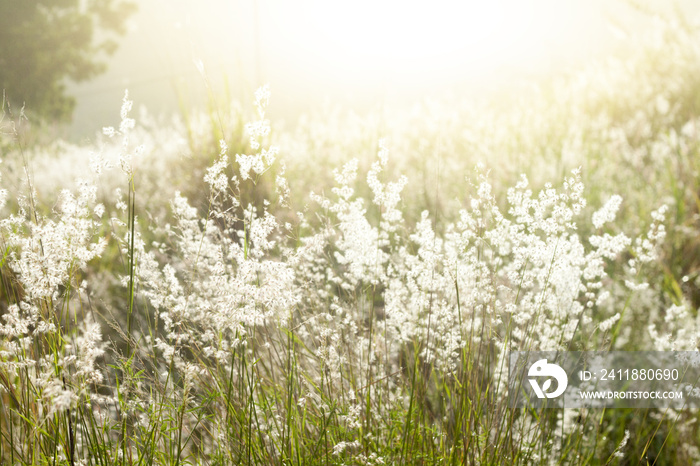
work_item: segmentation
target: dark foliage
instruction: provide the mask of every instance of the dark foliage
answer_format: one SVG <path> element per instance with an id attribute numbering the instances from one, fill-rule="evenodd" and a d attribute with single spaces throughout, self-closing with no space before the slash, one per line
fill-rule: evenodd
<path id="1" fill-rule="evenodd" d="M 16 108 L 26 105 L 29 114 L 44 120 L 65 121 L 69 119 L 75 105 L 75 99 L 66 94 L 65 80 L 82 81 L 90 79 L 106 69 L 103 59 L 117 49 L 116 38 L 125 33 L 125 20 L 136 10 L 136 4 L 126 1 L 114 0 L 0 0 L 0 88 L 4 90 L 10 104 Z"/>

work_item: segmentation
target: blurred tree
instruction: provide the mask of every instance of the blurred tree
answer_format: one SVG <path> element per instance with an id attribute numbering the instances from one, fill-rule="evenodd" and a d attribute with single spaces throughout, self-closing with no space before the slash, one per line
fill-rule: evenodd
<path id="1" fill-rule="evenodd" d="M 122 0 L 0 0 L 0 89 L 6 92 L 7 100 L 15 107 L 26 105 L 28 114 L 44 119 L 64 121 L 70 119 L 76 100 L 65 92 L 65 78 L 78 82 L 89 79 L 104 71 L 107 67 L 102 60 L 117 49 L 116 37 L 125 33 L 125 20 L 136 10 L 136 4 Z"/>

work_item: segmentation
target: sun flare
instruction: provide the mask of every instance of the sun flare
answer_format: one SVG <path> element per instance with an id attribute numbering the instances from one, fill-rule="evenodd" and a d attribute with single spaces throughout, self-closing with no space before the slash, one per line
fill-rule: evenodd
<path id="1" fill-rule="evenodd" d="M 377 1 L 361 0 L 350 4 L 317 1 L 312 3 L 306 12 L 319 45 L 326 57 L 335 62 L 348 64 L 365 69 L 385 68 L 400 72 L 420 73 L 421 68 L 465 65 L 476 68 L 490 66 L 527 57 L 537 42 L 537 35 L 533 34 L 535 18 L 531 12 L 512 1 L 482 2 L 460 2 L 440 1 L 430 5 L 392 0 Z"/>

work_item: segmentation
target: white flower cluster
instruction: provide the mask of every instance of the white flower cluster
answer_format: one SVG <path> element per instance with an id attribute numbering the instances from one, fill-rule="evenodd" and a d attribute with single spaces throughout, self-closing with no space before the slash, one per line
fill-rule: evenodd
<path id="1" fill-rule="evenodd" d="M 37 397 L 36 422 L 41 423 L 76 407 L 79 399 L 87 397 L 95 385 L 103 380 L 103 373 L 97 362 L 104 352 L 100 327 L 87 318 L 82 308 L 87 291 L 87 284 L 79 278 L 87 269 L 89 263 L 100 256 L 108 243 L 101 234 L 104 205 L 97 203 L 97 184 L 83 180 L 78 181 L 76 192 L 66 189 L 62 190 L 52 212 L 42 212 L 39 208 L 39 200 L 33 188 L 33 181 L 27 169 L 28 196 L 18 195 L 19 210 L 0 220 L 0 234 L 3 254 L 1 267 L 6 280 L 8 306 L 0 324 L 0 372 L 14 381 L 17 376 L 32 386 Z M 0 196 L 6 196 L 4 189 Z"/>
<path id="2" fill-rule="evenodd" d="M 250 147 L 257 152 L 251 155 L 241 154 L 236 154 L 236 161 L 239 165 L 240 176 L 242 180 L 246 180 L 252 177 L 263 174 L 275 161 L 278 153 L 278 146 L 271 146 L 267 148 L 262 147 L 262 140 L 270 134 L 270 123 L 265 117 L 270 94 L 269 86 L 264 86 L 256 91 L 255 96 L 255 105 L 259 116 L 259 120 L 246 125 L 246 130 L 250 137 Z M 251 170 L 255 175 L 251 176 Z"/>
<path id="3" fill-rule="evenodd" d="M 118 159 L 120 166 L 131 180 L 134 174 L 134 165 L 133 160 L 142 154 L 145 149 L 145 145 L 140 145 L 133 149 L 130 146 L 130 132 L 135 128 L 135 119 L 128 117 L 133 105 L 133 101 L 129 100 L 127 89 L 123 98 L 122 106 L 120 112 L 121 121 L 118 131 L 111 127 L 107 127 L 103 128 L 103 134 L 110 138 L 118 134 L 122 136 L 122 147 Z"/>
<path id="4" fill-rule="evenodd" d="M 165 331 L 164 336 L 153 341 L 167 361 L 174 361 L 175 366 L 185 370 L 187 364 L 181 353 L 184 348 L 198 347 L 205 356 L 218 359 L 221 363 L 230 364 L 231 351 L 238 346 L 258 327 L 286 322 L 299 300 L 291 265 L 295 260 L 291 257 L 278 257 L 272 252 L 279 249 L 280 225 L 275 216 L 268 211 L 269 202 L 242 207 L 236 180 L 231 188 L 226 173 L 228 159 L 226 142 L 222 141 L 219 159 L 207 171 L 203 179 L 209 186 L 212 201 L 208 218 L 200 218 L 198 211 L 178 192 L 171 203 L 176 224 L 166 226 L 170 257 L 178 259 L 161 266 L 156 262 L 154 251 L 147 252 L 144 245 L 140 245 L 138 279 L 151 304 L 158 312 Z M 264 118 L 269 90 L 263 88 L 255 94 L 261 121 L 247 128 L 251 135 L 251 146 L 260 150 L 257 156 L 237 156 L 242 180 L 246 180 L 251 169 L 257 174 L 263 173 L 254 160 L 259 160 L 267 169 L 275 159 L 268 154 L 277 153 L 261 146 L 261 138 L 269 132 L 269 123 Z"/>

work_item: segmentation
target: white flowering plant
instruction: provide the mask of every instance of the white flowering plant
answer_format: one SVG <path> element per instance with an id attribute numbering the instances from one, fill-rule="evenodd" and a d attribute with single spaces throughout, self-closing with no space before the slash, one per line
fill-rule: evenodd
<path id="1" fill-rule="evenodd" d="M 212 114 L 166 130 L 130 117 L 134 104 L 125 94 L 118 127 L 105 127 L 97 147 L 63 146 L 60 156 L 24 146 L 18 131 L 8 133 L 16 149 L 1 167 L 6 174 L 0 194 L 0 461 L 4 464 L 467 464 L 535 463 L 610 464 L 631 457 L 681 464 L 700 460 L 696 412 L 650 412 L 644 419 L 626 410 L 525 410 L 508 408 L 508 352 L 534 350 L 698 350 L 698 244 L 700 141 L 698 118 L 684 102 L 697 65 L 692 32 L 679 32 L 675 40 L 650 46 L 682 78 L 676 93 L 661 88 L 653 74 L 632 86 L 618 75 L 648 69 L 642 58 L 604 72 L 597 68 L 572 83 L 553 85 L 554 103 L 539 95 L 505 115 L 430 103 L 385 122 L 332 117 L 302 121 L 296 130 L 276 133 L 268 115 L 269 87 L 257 90 L 249 123 L 235 109 L 227 122 Z M 605 92 L 611 87 L 620 91 L 620 106 L 609 105 Z"/>

